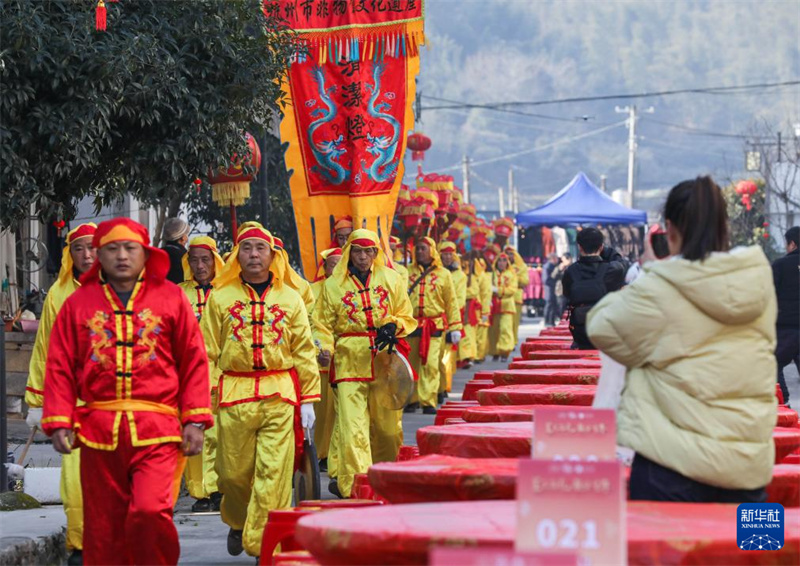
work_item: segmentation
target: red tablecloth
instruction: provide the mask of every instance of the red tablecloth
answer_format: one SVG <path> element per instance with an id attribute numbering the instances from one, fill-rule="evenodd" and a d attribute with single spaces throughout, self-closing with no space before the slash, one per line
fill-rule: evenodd
<path id="1" fill-rule="evenodd" d="M 393 503 L 419 503 L 437 501 L 484 500 L 495 499 L 514 499 L 517 473 L 517 458 L 461 458 L 436 454 L 425 456 L 409 462 L 375 464 L 369 470 L 370 483 L 377 494 Z"/>
<path id="2" fill-rule="evenodd" d="M 469 401 L 477 400 L 477 395 L 478 391 L 495 387 L 495 383 L 491 380 L 473 379 L 465 384 L 462 394 L 462 400 Z"/>
<path id="3" fill-rule="evenodd" d="M 477 424 L 471 423 L 446 426 L 431 426 L 420 428 L 417 432 L 417 442 L 421 455 L 438 454 L 468 458 L 510 458 L 530 456 L 533 431 L 532 423 L 522 422 L 512 422 L 510 423 L 485 423 Z"/>
<path id="4" fill-rule="evenodd" d="M 500 422 L 529 422 L 533 420 L 533 413 L 536 408 L 549 407 L 548 405 L 491 405 L 466 408 L 462 411 L 461 416 L 468 422 L 477 423 Z"/>
<path id="5" fill-rule="evenodd" d="M 775 462 L 779 463 L 787 456 L 800 448 L 800 429 L 776 427 L 773 432 L 773 438 L 775 442 Z"/>
<path id="6" fill-rule="evenodd" d="M 596 386 L 592 385 L 512 385 L 483 390 L 478 393 L 478 400 L 481 405 L 529 405 L 533 404 L 556 405 L 567 405 L 590 406 L 594 397 Z"/>
<path id="7" fill-rule="evenodd" d="M 410 564 L 427 564 L 429 549 L 438 545 L 512 548 L 516 528 L 516 501 L 470 501 L 464 502 L 382 506 L 355 510 L 333 511 L 306 516 L 299 521 L 296 537 L 322 564 L 339 565 Z M 630 565 L 687 565 L 710 564 L 728 565 L 777 564 L 800 564 L 800 509 L 786 509 L 785 546 L 780 551 L 752 552 L 738 550 L 736 542 L 736 519 L 737 505 L 637 502 L 629 502 L 627 508 L 628 558 Z"/>
<path id="8" fill-rule="evenodd" d="M 551 328 L 546 328 L 541 331 L 539 335 L 540 337 L 561 336 L 566 336 L 571 337 L 571 333 L 568 327 L 555 327 Z"/>
<path id="9" fill-rule="evenodd" d="M 467 405 L 450 405 L 448 404 L 444 405 L 438 409 L 434 422 L 435 425 L 443 425 L 447 419 L 454 418 L 462 418 L 463 413 L 467 408 L 477 406 L 477 401 L 473 404 Z"/>
<path id="10" fill-rule="evenodd" d="M 572 342 L 564 340 L 548 340 L 550 341 L 541 340 L 536 342 L 526 342 L 521 344 L 521 354 L 526 358 L 529 353 L 539 351 L 562 350 L 570 350 Z"/>
<path id="11" fill-rule="evenodd" d="M 531 351 L 526 354 L 522 353 L 525 360 L 554 360 L 577 359 L 590 358 L 599 359 L 599 352 L 596 350 L 544 350 L 540 351 Z"/>
<path id="12" fill-rule="evenodd" d="M 782 427 L 797 427 L 798 423 L 798 413 L 792 409 L 788 407 L 782 406 L 778 406 L 778 413 L 777 426 Z"/>
<path id="13" fill-rule="evenodd" d="M 427 503 L 437 501 L 450 501 L 502 499 L 514 499 L 519 458 L 462 458 L 435 454 L 426 456 L 411 461 L 376 464 L 369 469 L 370 484 L 378 495 L 392 503 Z M 800 507 L 800 464 L 779 464 L 774 467 L 772 480 L 767 487 L 768 502 L 781 504 L 785 507 Z M 630 470 L 626 468 L 626 480 Z"/>
<path id="14" fill-rule="evenodd" d="M 600 374 L 600 368 L 573 368 L 571 369 L 547 369 L 523 370 L 519 369 L 499 370 L 494 373 L 493 382 L 497 385 L 548 384 L 560 385 L 569 384 L 585 384 L 596 385 Z"/>
<path id="15" fill-rule="evenodd" d="M 509 364 L 509 369 L 557 369 L 580 368 L 601 368 L 601 364 L 599 358 L 579 358 L 577 359 L 551 360 L 532 360 L 514 361 Z"/>
<path id="16" fill-rule="evenodd" d="M 573 339 L 570 333 L 565 334 L 561 334 L 533 337 L 528 337 L 525 341 L 525 343 L 535 343 L 545 341 L 569 341 L 571 345 Z"/>

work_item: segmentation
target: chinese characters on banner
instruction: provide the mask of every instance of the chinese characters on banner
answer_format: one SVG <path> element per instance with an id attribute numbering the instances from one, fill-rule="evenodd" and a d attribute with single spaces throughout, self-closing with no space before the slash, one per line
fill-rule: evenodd
<path id="1" fill-rule="evenodd" d="M 293 170 L 290 182 L 305 274 L 313 273 L 319 253 L 330 245 L 332 223 L 335 218 L 351 214 L 356 227 L 365 226 L 388 238 L 402 176 L 407 131 L 413 127 L 412 103 L 415 97 L 415 80 L 419 67 L 419 48 L 424 42 L 423 28 L 424 2 L 420 0 L 267 0 L 264 5 L 268 13 L 279 13 L 297 33 L 302 46 L 291 65 L 284 89 L 288 95 L 288 104 L 281 126 L 281 139 L 289 142 L 286 158 L 287 168 Z"/>

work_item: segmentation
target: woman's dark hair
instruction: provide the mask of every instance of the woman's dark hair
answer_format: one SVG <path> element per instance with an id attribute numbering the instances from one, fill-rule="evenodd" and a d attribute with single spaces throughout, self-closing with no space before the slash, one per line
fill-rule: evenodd
<path id="1" fill-rule="evenodd" d="M 708 175 L 693 180 L 683 181 L 671 189 L 665 205 L 664 216 L 680 233 L 683 238 L 681 253 L 684 258 L 692 261 L 704 259 L 713 252 L 726 251 L 730 249 L 727 209 L 727 204 L 720 189 Z"/>

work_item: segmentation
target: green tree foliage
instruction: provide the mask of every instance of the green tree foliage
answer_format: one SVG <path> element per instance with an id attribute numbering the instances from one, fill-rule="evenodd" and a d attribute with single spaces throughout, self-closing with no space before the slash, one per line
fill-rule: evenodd
<path id="1" fill-rule="evenodd" d="M 741 195 L 736 193 L 736 184 L 730 184 L 722 189 L 726 200 L 729 219 L 731 243 L 732 247 L 759 245 L 772 260 L 776 256 L 775 243 L 769 233 L 769 227 L 765 215 L 765 197 L 764 182 L 760 180 L 754 180 L 759 188 L 751 197 L 751 207 L 749 211 L 743 202 Z"/>
<path id="2" fill-rule="evenodd" d="M 99 207 L 130 193 L 146 204 L 179 202 L 194 189 L 192 181 L 213 166 L 225 164 L 232 154 L 245 152 L 244 130 L 260 136 L 283 101 L 279 84 L 293 48 L 293 36 L 280 21 L 270 19 L 262 12 L 260 0 L 199 0 L 185 1 L 141 0 L 106 4 L 108 12 L 108 31 L 96 32 L 94 22 L 95 0 L 0 0 L 0 28 L 3 34 L 0 55 L 0 169 L 3 203 L 0 222 L 5 228 L 25 216 L 31 203 L 42 218 L 71 218 L 77 200 L 90 195 Z"/>

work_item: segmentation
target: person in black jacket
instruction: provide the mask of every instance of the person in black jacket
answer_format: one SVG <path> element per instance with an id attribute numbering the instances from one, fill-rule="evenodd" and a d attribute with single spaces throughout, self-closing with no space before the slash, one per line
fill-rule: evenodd
<path id="1" fill-rule="evenodd" d="M 186 246 L 191 229 L 187 222 L 179 218 L 168 218 L 165 222 L 163 232 L 164 245 L 161 248 L 168 253 L 170 260 L 170 269 L 167 275 L 167 280 L 180 285 L 184 280 L 184 274 L 182 262 L 182 258 L 187 252 Z"/>
<path id="2" fill-rule="evenodd" d="M 570 329 L 574 341 L 573 348 L 584 350 L 595 349 L 585 332 L 586 317 L 590 309 L 608 293 L 619 290 L 624 284 L 627 267 L 621 257 L 611 249 L 605 249 L 603 234 L 595 228 L 585 228 L 578 233 L 577 239 L 580 255 L 579 261 L 571 265 L 565 272 L 562 283 L 564 295 L 568 301 L 570 316 Z M 604 257 L 609 257 L 608 262 Z"/>
<path id="3" fill-rule="evenodd" d="M 781 388 L 785 404 L 789 404 L 789 393 L 782 369 L 793 361 L 800 371 L 800 254 L 798 250 L 800 237 L 800 227 L 796 226 L 791 228 L 785 233 L 786 247 L 787 254 L 775 261 L 772 265 L 774 283 L 778 300 L 777 337 L 776 357 L 778 366 L 778 382 Z"/>

